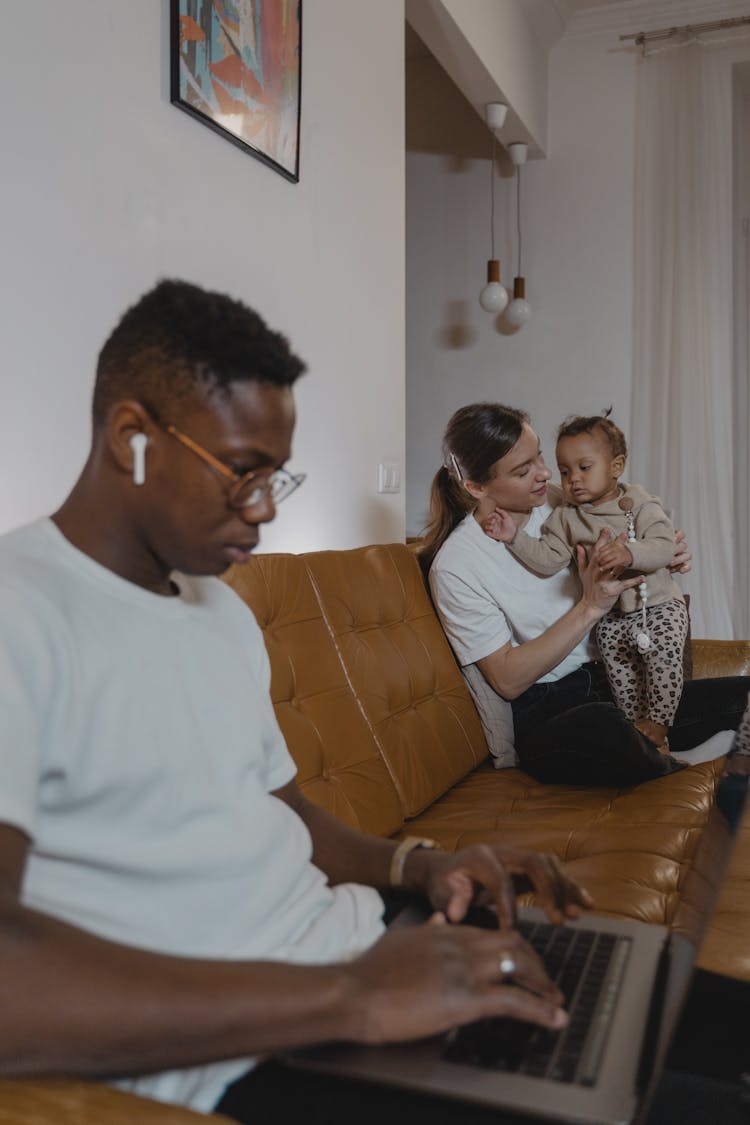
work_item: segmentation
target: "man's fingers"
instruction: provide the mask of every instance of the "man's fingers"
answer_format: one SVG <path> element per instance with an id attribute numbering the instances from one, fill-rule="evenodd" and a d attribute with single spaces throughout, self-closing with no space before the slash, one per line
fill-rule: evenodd
<path id="1" fill-rule="evenodd" d="M 586 888 L 580 885 L 566 875 L 557 857 L 549 854 L 545 858 L 549 867 L 549 877 L 551 889 L 551 901 L 563 917 L 578 917 L 581 908 L 591 908 L 594 904 L 594 900 Z"/>
<path id="2" fill-rule="evenodd" d="M 452 870 L 444 871 L 440 880 L 442 893 L 432 901 L 443 906 L 449 922 L 459 922 L 464 918 L 469 907 L 479 893 L 484 893 L 487 901 L 496 907 L 500 929 L 513 930 L 516 923 L 515 889 L 512 877 L 492 850 L 482 847 L 457 857 L 457 866 Z"/>
<path id="3" fill-rule="evenodd" d="M 522 989 L 504 986 L 500 988 L 489 998 L 491 1010 L 486 1014 L 501 1015 L 538 1024 L 556 1031 L 566 1026 L 568 1022 L 568 1015 L 561 1007 L 550 1000 L 540 997 Z"/>
<path id="4" fill-rule="evenodd" d="M 541 997 L 547 998 L 556 1004 L 562 1003 L 563 999 L 562 993 L 549 978 L 542 962 L 530 947 L 515 953 L 515 970 L 512 974 L 513 982 Z"/>
<path id="5" fill-rule="evenodd" d="M 492 854 L 492 859 L 495 868 L 494 877 L 489 883 L 485 883 L 494 893 L 494 899 L 497 909 L 500 930 L 510 930 L 515 929 L 517 918 L 515 888 L 510 874 L 498 859 Z"/>
<path id="6" fill-rule="evenodd" d="M 563 995 L 549 978 L 541 958 L 517 931 L 501 932 L 474 928 L 472 940 L 478 961 L 480 975 L 490 987 L 509 981 L 557 1004 L 562 1003 Z"/>
<path id="7" fill-rule="evenodd" d="M 454 923 L 459 922 L 463 919 L 474 897 L 474 885 L 472 879 L 465 872 L 458 870 L 451 873 L 448 878 L 449 892 L 449 897 L 445 910 L 448 920 Z"/>
<path id="8" fill-rule="evenodd" d="M 431 924 L 391 930 L 349 965 L 352 984 L 362 998 L 361 1010 L 367 1015 L 364 1024 L 356 1027 L 356 1038 L 364 1042 L 379 1043 L 421 1038 L 489 1015 L 511 1015 L 549 1027 L 562 1026 L 566 1017 L 559 1013 L 563 995 L 549 979 L 540 958 L 517 932 L 504 933 L 471 926 L 446 926 L 444 916 L 439 910 L 431 917 Z"/>
<path id="9" fill-rule="evenodd" d="M 564 872 L 557 857 L 553 855 L 537 853 L 530 857 L 528 874 L 534 887 L 541 906 L 546 910 L 551 921 L 561 923 L 567 918 L 577 917 L 581 908 L 590 908 L 594 902 L 588 891 L 569 878 Z"/>

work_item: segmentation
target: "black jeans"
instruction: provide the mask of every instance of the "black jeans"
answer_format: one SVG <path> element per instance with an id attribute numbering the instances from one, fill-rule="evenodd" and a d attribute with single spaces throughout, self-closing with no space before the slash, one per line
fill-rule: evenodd
<path id="1" fill-rule="evenodd" d="M 593 786 L 629 786 L 664 775 L 680 767 L 670 758 L 661 754 L 625 717 L 613 704 L 603 665 L 597 664 L 586 665 L 558 681 L 535 684 L 513 702 L 515 741 L 521 767 L 538 781 Z M 695 747 L 719 731 L 737 728 L 747 705 L 750 682 L 749 676 L 686 681 L 670 735 L 670 748 L 676 754 Z"/>
<path id="2" fill-rule="evenodd" d="M 311 1073 L 272 1059 L 265 1062 L 230 1086 L 215 1110 L 245 1125 L 384 1125 L 418 1125 L 423 1122 L 433 1125 L 530 1125 L 529 1117 L 469 1103 L 384 1085 Z"/>

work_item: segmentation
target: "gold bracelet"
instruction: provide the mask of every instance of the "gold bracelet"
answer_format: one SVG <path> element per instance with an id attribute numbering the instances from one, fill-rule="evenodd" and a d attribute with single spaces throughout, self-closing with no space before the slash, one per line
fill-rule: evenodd
<path id="1" fill-rule="evenodd" d="M 403 873 L 406 860 L 409 854 L 417 848 L 434 849 L 438 848 L 437 842 L 429 838 L 407 837 L 398 844 L 391 857 L 389 876 L 389 883 L 391 887 L 401 887 L 403 883 Z"/>

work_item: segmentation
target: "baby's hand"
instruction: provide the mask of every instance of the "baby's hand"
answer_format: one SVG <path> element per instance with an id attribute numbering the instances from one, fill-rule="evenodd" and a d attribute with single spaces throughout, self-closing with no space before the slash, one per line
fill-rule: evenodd
<path id="1" fill-rule="evenodd" d="M 509 514 L 505 510 L 497 508 L 490 515 L 484 523 L 483 529 L 487 535 L 497 541 L 509 543 L 514 539 L 516 531 L 516 526 Z"/>
<path id="2" fill-rule="evenodd" d="M 617 538 L 600 549 L 598 556 L 600 565 L 603 570 L 621 568 L 631 568 L 633 563 L 632 555 L 625 544 Z"/>

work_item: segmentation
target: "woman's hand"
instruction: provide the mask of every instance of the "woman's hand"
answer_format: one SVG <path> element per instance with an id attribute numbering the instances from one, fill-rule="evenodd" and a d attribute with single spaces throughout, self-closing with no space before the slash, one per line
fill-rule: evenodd
<path id="1" fill-rule="evenodd" d="M 675 531 L 675 552 L 668 569 L 673 573 L 686 574 L 692 569 L 691 565 L 692 555 L 687 543 L 686 535 L 683 530 L 679 529 Z"/>
<path id="2" fill-rule="evenodd" d="M 746 754 L 734 753 L 725 760 L 723 776 L 746 776 L 750 775 L 750 754 Z"/>
<path id="3" fill-rule="evenodd" d="M 641 575 L 623 580 L 612 575 L 611 567 L 603 565 L 602 554 L 607 546 L 612 543 L 613 537 L 610 531 L 603 529 L 588 558 L 582 544 L 576 545 L 576 558 L 583 591 L 582 600 L 601 617 L 612 608 L 621 594 L 626 590 L 637 586 L 646 579 Z"/>
<path id="4" fill-rule="evenodd" d="M 500 844 L 492 845 L 483 844 L 472 846 L 455 853 L 445 853 L 417 848 L 409 854 L 405 868 L 405 885 L 423 892 L 436 909 L 444 912 L 451 922 L 463 920 L 471 903 L 495 906 L 501 929 L 513 929 L 516 919 L 516 894 L 531 889 L 553 923 L 560 924 L 567 918 L 576 918 L 582 909 L 593 907 L 593 900 L 587 891 L 566 874 L 556 856 Z"/>

